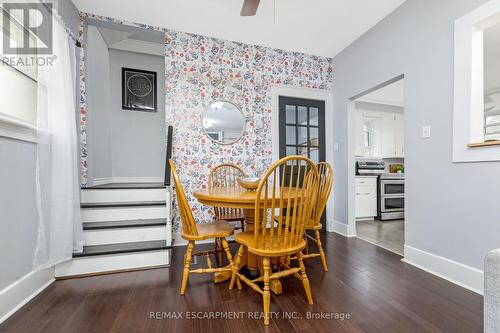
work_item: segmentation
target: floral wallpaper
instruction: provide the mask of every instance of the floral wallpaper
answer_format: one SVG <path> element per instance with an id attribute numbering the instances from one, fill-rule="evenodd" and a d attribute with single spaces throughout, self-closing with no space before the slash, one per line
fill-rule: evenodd
<path id="1" fill-rule="evenodd" d="M 243 166 L 251 176 L 259 176 L 272 164 L 271 121 L 271 85 L 280 85 L 332 90 L 333 76 L 333 66 L 330 58 L 309 55 L 247 44 L 125 22 L 82 13 L 82 19 L 88 17 L 165 31 L 165 108 L 167 125 L 172 125 L 174 129 L 173 148 L 173 157 L 195 216 L 201 222 L 211 220 L 213 212 L 211 208 L 198 203 L 192 194 L 196 190 L 207 186 L 207 176 L 211 168 L 221 163 L 233 163 Z M 206 106 L 216 99 L 227 100 L 240 107 L 247 119 L 246 131 L 242 139 L 231 145 L 218 145 L 205 136 L 202 127 L 202 114 Z M 82 48 L 80 73 L 81 81 L 81 98 L 80 102 L 82 137 L 82 183 L 86 184 L 86 170 L 85 119 L 84 52 Z M 179 230 L 180 220 L 174 209 L 175 219 L 173 228 L 175 232 Z M 81 38 L 83 33 L 82 23 Z"/>

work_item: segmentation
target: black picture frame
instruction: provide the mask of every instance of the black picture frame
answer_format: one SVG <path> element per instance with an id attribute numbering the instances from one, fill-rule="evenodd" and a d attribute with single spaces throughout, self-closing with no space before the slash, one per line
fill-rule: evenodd
<path id="1" fill-rule="evenodd" d="M 157 112 L 157 72 L 135 69 L 122 67 L 122 109 L 127 110 L 151 112 Z"/>

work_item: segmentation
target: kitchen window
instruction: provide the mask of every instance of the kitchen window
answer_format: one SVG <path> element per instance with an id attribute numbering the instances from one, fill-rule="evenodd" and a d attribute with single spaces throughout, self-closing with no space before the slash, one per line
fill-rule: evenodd
<path id="1" fill-rule="evenodd" d="M 500 161 L 500 1 L 490 1 L 473 10 L 455 21 L 454 80 L 453 135 L 453 162 Z"/>
<path id="2" fill-rule="evenodd" d="M 13 138 L 28 141 L 35 141 L 36 133 L 35 127 L 36 123 L 37 107 L 37 66 L 32 64 L 24 65 L 23 59 L 34 57 L 36 55 L 31 55 L 3 54 L 3 43 L 4 39 L 8 39 L 11 46 L 17 45 L 27 39 L 31 45 L 36 45 L 38 39 L 20 23 L 22 20 L 11 16 L 10 20 L 0 20 L 0 47 L 0 136 Z M 6 33 L 6 24 L 10 24 L 10 37 Z M 0 6 L 0 15 L 3 15 L 3 8 Z"/>

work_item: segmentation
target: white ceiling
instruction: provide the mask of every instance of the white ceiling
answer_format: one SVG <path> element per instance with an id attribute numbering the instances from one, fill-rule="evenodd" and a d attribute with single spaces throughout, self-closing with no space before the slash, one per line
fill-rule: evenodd
<path id="1" fill-rule="evenodd" d="M 381 88 L 363 96 L 356 100 L 365 102 L 404 107 L 404 79 L 400 80 L 395 82 Z"/>
<path id="2" fill-rule="evenodd" d="M 403 3 L 404 0 L 261 0 L 257 15 L 252 17 L 240 17 L 239 14 L 243 0 L 149 0 L 145 1 L 129 0 L 73 0 L 78 9 L 82 11 L 171 29 L 214 37 L 318 55 L 333 57 Z"/>
<path id="3" fill-rule="evenodd" d="M 119 24 L 116 23 L 90 21 L 88 25 L 95 25 L 100 33 L 108 48 L 154 55 L 160 56 L 164 56 L 164 37 L 162 33 L 154 31 L 132 27 L 127 27 L 127 29 L 123 29 Z"/>

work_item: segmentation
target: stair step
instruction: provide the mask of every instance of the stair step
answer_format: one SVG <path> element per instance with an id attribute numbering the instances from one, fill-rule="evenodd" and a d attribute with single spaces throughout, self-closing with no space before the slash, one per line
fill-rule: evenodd
<path id="1" fill-rule="evenodd" d="M 123 207 L 127 207 L 150 206 L 162 206 L 166 205 L 166 201 L 131 201 L 129 202 L 99 202 L 81 203 L 81 208 L 106 208 Z"/>
<path id="2" fill-rule="evenodd" d="M 166 219 L 161 218 L 159 219 L 149 219 L 129 220 L 115 221 L 93 222 L 87 222 L 83 223 L 83 230 L 95 230 L 110 229 L 127 228 L 142 227 L 161 226 L 166 225 Z"/>
<path id="3" fill-rule="evenodd" d="M 91 189 L 151 189 L 166 188 L 166 186 L 162 183 L 110 183 L 108 184 L 104 184 L 93 186 L 85 187 L 81 188 L 82 190 Z"/>
<path id="4" fill-rule="evenodd" d="M 122 243 L 101 245 L 83 246 L 83 253 L 74 253 L 73 258 L 104 255 L 117 254 L 139 252 L 170 249 L 173 247 L 171 246 L 165 246 L 166 242 L 163 240 L 156 241 L 146 241 L 140 242 Z"/>

